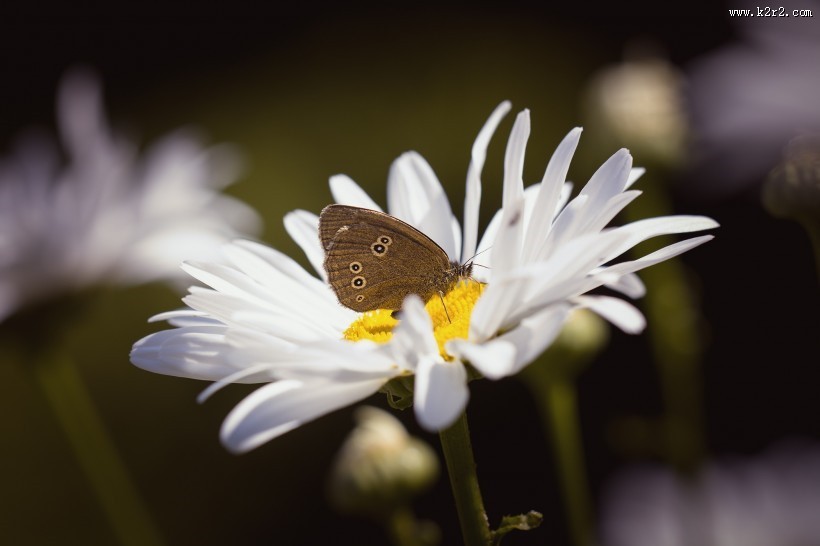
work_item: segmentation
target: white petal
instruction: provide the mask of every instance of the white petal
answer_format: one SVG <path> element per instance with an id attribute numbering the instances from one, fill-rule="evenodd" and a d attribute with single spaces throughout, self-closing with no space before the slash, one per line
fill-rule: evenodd
<path id="1" fill-rule="evenodd" d="M 422 427 L 429 431 L 439 431 L 451 425 L 463 411 L 469 398 L 469 390 L 467 386 L 467 375 L 464 366 L 459 361 L 445 362 L 439 358 L 425 357 L 419 363 L 416 373 L 414 399 L 414 409 L 417 419 Z"/>
<path id="2" fill-rule="evenodd" d="M 550 259 L 521 267 L 505 278 L 494 279 L 477 303 L 470 324 L 470 339 L 481 339 L 483 335 L 513 326 L 525 318 L 569 297 L 606 282 L 611 282 L 617 278 L 612 275 L 604 279 L 588 278 L 586 273 L 599 266 L 608 249 L 616 245 L 629 235 L 612 230 L 607 232 L 585 235 L 560 246 Z"/>
<path id="3" fill-rule="evenodd" d="M 206 313 L 201 312 L 188 308 L 183 308 L 157 314 L 149 318 L 148 323 L 167 321 L 175 326 L 217 325 L 221 325 L 222 323 L 212 318 L 208 317 Z"/>
<path id="4" fill-rule="evenodd" d="M 268 289 L 271 301 L 283 301 L 286 294 L 288 300 L 295 300 L 296 309 L 307 310 L 324 318 L 323 322 L 345 328 L 353 319 L 354 313 L 338 304 L 337 298 L 328 284 L 311 275 L 294 261 L 285 255 L 263 245 L 246 241 L 240 241 L 226 247 L 225 254 L 237 268 L 257 283 Z"/>
<path id="5" fill-rule="evenodd" d="M 330 412 L 363 399 L 377 391 L 383 384 L 385 380 L 373 380 L 351 383 L 325 382 L 304 382 L 293 380 L 284 380 L 275 382 L 256 390 L 238 404 L 227 417 L 223 423 L 220 434 L 223 444 L 233 453 L 242 453 L 252 449 L 303 424 Z"/>
<path id="6" fill-rule="evenodd" d="M 499 339 L 495 339 L 482 343 L 477 343 L 460 339 L 453 339 L 446 344 L 446 349 L 448 353 L 456 356 L 463 361 L 467 361 L 486 377 L 495 380 L 513 374 L 516 369 L 516 345 L 512 342 Z"/>
<path id="7" fill-rule="evenodd" d="M 633 273 L 629 273 L 619 277 L 616 281 L 605 283 L 606 287 L 619 292 L 631 298 L 636 299 L 644 296 L 646 292 L 646 287 L 639 277 Z"/>
<path id="8" fill-rule="evenodd" d="M 399 361 L 415 368 L 421 356 L 432 356 L 440 354 L 433 332 L 432 322 L 429 315 L 426 311 L 423 302 L 418 296 L 411 294 L 403 302 L 401 320 L 394 330 L 393 337 L 390 344 L 394 351 L 393 356 Z"/>
<path id="9" fill-rule="evenodd" d="M 646 325 L 646 320 L 640 311 L 635 307 L 624 300 L 618 298 L 603 296 L 579 296 L 573 300 L 580 305 L 588 308 L 593 311 L 619 328 L 626 333 L 633 334 L 637 334 L 643 331 Z"/>
<path id="10" fill-rule="evenodd" d="M 316 320 L 311 316 L 297 315 L 285 312 L 274 313 L 269 311 L 263 311 L 244 309 L 240 308 L 231 312 L 229 316 L 232 323 L 246 328 L 250 328 L 267 334 L 279 340 L 291 343 L 309 343 L 322 338 L 341 334 L 340 330 L 336 329 L 322 321 Z M 210 309 L 199 301 L 190 297 L 185 302 L 202 309 Z M 214 314 L 219 313 L 211 308 L 210 312 Z"/>
<path id="11" fill-rule="evenodd" d="M 487 150 L 490 140 L 504 116 L 509 112 L 512 104 L 508 101 L 504 101 L 496 107 L 479 133 L 472 147 L 471 160 L 468 170 L 465 194 L 464 219 L 464 233 L 463 250 L 461 256 L 461 260 L 467 260 L 476 253 L 478 229 L 479 209 L 481 194 L 481 174 L 485 162 Z"/>
<path id="12" fill-rule="evenodd" d="M 687 233 L 720 227 L 717 222 L 705 216 L 685 216 L 660 216 L 637 221 L 614 229 L 629 235 L 621 244 L 612 248 L 607 256 L 607 261 L 616 258 L 637 244 L 653 237 L 675 233 Z"/>
<path id="13" fill-rule="evenodd" d="M 494 245 L 495 240 L 501 223 L 503 209 L 498 209 L 487 226 L 483 234 L 474 256 L 476 258 L 475 262 L 484 266 L 473 270 L 473 277 L 482 282 L 488 282 L 492 275 L 492 254 L 491 249 Z M 465 256 L 466 260 L 471 256 Z"/>
<path id="14" fill-rule="evenodd" d="M 591 199 L 598 203 L 602 203 L 607 201 L 613 196 L 623 191 L 631 173 L 632 169 L 632 158 L 627 149 L 621 149 L 613 155 L 597 169 L 588 182 L 580 192 L 581 195 L 589 195 Z"/>
<path id="15" fill-rule="evenodd" d="M 553 221 L 555 217 L 556 218 L 563 208 L 568 202 L 573 192 L 574 186 L 572 182 L 565 182 L 561 190 L 558 203 L 557 203 L 555 211 L 553 215 Z"/>
<path id="16" fill-rule="evenodd" d="M 535 207 L 536 212 L 527 228 L 527 233 L 523 250 L 525 263 L 534 259 L 541 243 L 547 238 L 558 202 L 564 186 L 570 163 L 578 144 L 583 129 L 577 127 L 570 131 L 563 139 L 550 159 L 538 191 Z"/>
<path id="17" fill-rule="evenodd" d="M 525 151 L 530 132 L 530 121 L 529 110 L 525 109 L 518 114 L 510 135 L 505 153 L 502 207 L 506 208 L 521 198 L 523 193 L 523 167 Z"/>
<path id="18" fill-rule="evenodd" d="M 515 268 L 519 265 L 523 232 L 525 202 L 523 197 L 515 201 L 507 203 L 503 210 L 502 219 L 491 251 L 491 258 L 493 270 L 493 277 L 499 276 Z"/>
<path id="19" fill-rule="evenodd" d="M 641 176 L 645 173 L 646 169 L 642 167 L 633 167 L 630 172 L 627 181 L 625 188 L 626 189 L 630 188 Z"/>
<path id="20" fill-rule="evenodd" d="M 297 210 L 285 214 L 284 223 L 286 230 L 291 237 L 300 247 L 305 253 L 309 261 L 315 270 L 324 281 L 328 280 L 323 266 L 324 258 L 324 252 L 321 245 L 318 233 L 318 216 L 310 212 L 302 210 Z"/>
<path id="21" fill-rule="evenodd" d="M 101 86 L 96 75 L 92 71 L 81 69 L 76 69 L 69 72 L 61 84 L 59 90 L 57 111 L 62 140 L 73 156 L 81 155 L 103 142 L 107 141 L 110 137 L 103 107 Z"/>
<path id="22" fill-rule="evenodd" d="M 390 214 L 414 226 L 439 244 L 451 259 L 457 259 L 460 248 L 456 249 L 452 229 L 452 220 L 454 216 L 445 192 L 434 172 L 425 159 L 416 152 L 405 152 L 392 164 L 388 179 L 388 209 Z"/>
<path id="23" fill-rule="evenodd" d="M 310 274 L 300 265 L 294 260 L 287 255 L 273 248 L 253 241 L 243 240 L 235 240 L 232 245 L 243 249 L 255 255 L 269 264 L 274 271 L 287 276 L 312 290 L 328 286 L 326 283 Z M 259 272 L 259 279 L 266 278 L 270 273 L 266 272 Z M 229 248 L 228 255 L 232 256 Z"/>
<path id="24" fill-rule="evenodd" d="M 253 378 L 257 380 L 249 382 L 257 382 L 268 381 L 273 378 L 270 372 L 272 367 L 268 364 L 260 364 L 258 365 L 245 368 L 226 376 L 210 385 L 197 396 L 197 403 L 203 403 L 215 393 L 231 383 L 245 382 L 249 378 Z"/>
<path id="25" fill-rule="evenodd" d="M 555 222 L 554 235 L 549 238 L 549 246 L 554 247 L 590 231 L 600 224 L 602 228 L 609 219 L 604 217 L 608 212 L 607 205 L 623 191 L 632 165 L 632 157 L 627 150 L 620 150 L 611 157 L 599 168 L 574 200 L 561 213 Z M 572 216 L 568 219 L 563 217 L 572 210 Z M 583 206 L 575 204 L 584 199 Z M 599 223 L 601 219 L 605 219 L 604 225 Z"/>
<path id="26" fill-rule="evenodd" d="M 630 194 L 631 198 L 623 198 L 619 197 L 625 186 L 632 164 L 632 158 L 626 149 L 622 149 L 607 160 L 593 175 L 590 180 L 579 194 L 579 198 L 586 196 L 588 199 L 584 207 L 578 211 L 578 216 L 565 232 L 560 239 L 555 240 L 554 244 L 569 240 L 582 234 L 603 227 L 614 215 L 618 204 L 624 206 L 638 194 Z"/>
<path id="27" fill-rule="evenodd" d="M 550 307 L 522 320 L 516 327 L 496 338 L 484 343 L 478 343 L 454 340 L 447 344 L 447 350 L 462 359 L 468 361 L 486 376 L 493 379 L 515 374 L 537 357 L 551 344 L 560 332 L 571 308 L 569 304 L 558 304 Z"/>
<path id="28" fill-rule="evenodd" d="M 243 273 L 231 268 L 212 263 L 196 265 L 185 263 L 185 269 L 193 276 L 214 287 L 214 291 L 195 286 L 189 289 L 190 294 L 182 299 L 186 304 L 198 311 L 205 311 L 224 322 L 237 322 L 236 313 L 241 312 L 260 313 L 296 319 L 294 322 L 312 331 L 318 328 L 322 331 L 337 333 L 348 324 L 345 320 L 347 314 L 336 309 L 327 296 L 323 298 L 288 278 L 278 274 L 280 284 L 276 286 L 263 286 Z M 319 294 L 327 294 L 324 290 Z"/>
<path id="29" fill-rule="evenodd" d="M 612 247 L 608 252 L 604 262 L 614 259 L 644 240 L 660 235 L 692 232 L 705 230 L 719 227 L 719 224 L 710 218 L 702 216 L 680 216 L 658 217 L 640 220 L 614 229 L 627 235 L 621 243 Z"/>
<path id="30" fill-rule="evenodd" d="M 165 330 L 148 335 L 135 343 L 130 354 L 131 362 L 136 366 L 151 372 L 180 377 L 207 380 L 217 380 L 238 370 L 225 354 L 231 348 L 225 341 L 225 333 L 227 329 L 223 326 L 211 327 L 188 327 Z"/>
<path id="31" fill-rule="evenodd" d="M 539 313 L 525 319 L 515 328 L 499 337 L 499 340 L 514 344 L 516 348 L 516 357 L 511 373 L 516 373 L 535 359 L 552 344 L 561 331 L 569 315 L 572 306 L 565 304 L 558 304 L 550 307 Z"/>
<path id="32" fill-rule="evenodd" d="M 571 239 L 573 234 L 577 232 L 577 227 L 584 218 L 583 212 L 588 203 L 588 196 L 584 195 L 579 195 L 568 203 L 568 205 L 562 209 L 553 222 L 552 227 L 546 239 L 537 250 L 535 260 L 545 260 L 555 251 L 561 248 L 562 244 Z"/>
<path id="33" fill-rule="evenodd" d="M 382 210 L 376 202 L 354 181 L 346 175 L 341 174 L 330 177 L 329 182 L 331 193 L 333 196 L 334 202 L 339 204 L 364 208 L 378 211 Z"/>
<path id="34" fill-rule="evenodd" d="M 635 199 L 643 192 L 636 190 L 632 190 L 621 193 L 614 196 L 600 208 L 597 214 L 588 216 L 584 219 L 584 223 L 579 225 L 576 235 L 602 230 L 616 215 Z"/>
<path id="35" fill-rule="evenodd" d="M 247 284 L 247 278 L 237 271 L 229 267 L 218 263 L 208 262 L 188 262 L 181 264 L 180 267 L 191 276 L 222 294 L 241 297 L 245 296 L 250 292 L 242 287 L 243 284 Z"/>
<path id="36" fill-rule="evenodd" d="M 656 264 L 683 253 L 713 239 L 715 237 L 710 235 L 696 237 L 675 243 L 636 260 L 619 263 L 601 270 L 604 273 L 624 274 L 634 272 Z"/>

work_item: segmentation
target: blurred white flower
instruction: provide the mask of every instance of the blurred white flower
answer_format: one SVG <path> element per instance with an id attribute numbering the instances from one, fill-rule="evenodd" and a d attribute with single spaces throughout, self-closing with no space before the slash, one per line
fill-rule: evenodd
<path id="1" fill-rule="evenodd" d="M 228 147 L 203 148 L 195 136 L 181 131 L 169 135 L 140 155 L 135 145 L 112 131 L 105 118 L 99 83 L 91 73 L 75 70 L 66 76 L 60 86 L 57 109 L 59 127 L 65 162 L 55 144 L 49 138 L 30 136 L 20 140 L 12 155 L 0 159 L 0 322 L 22 306 L 99 283 L 127 285 L 159 279 L 178 279 L 184 275 L 178 266 L 184 258 L 214 259 L 221 243 L 241 233 L 256 234 L 261 221 L 251 207 L 218 192 L 237 178 L 239 164 L 236 156 Z"/>
<path id="2" fill-rule="evenodd" d="M 796 0 L 787 6 L 789 14 L 796 9 L 813 9 L 814 17 L 795 17 L 783 18 L 755 17 L 733 18 L 740 26 L 741 37 L 738 41 L 695 61 L 688 71 L 697 176 L 691 177 L 690 189 L 717 196 L 723 196 L 738 192 L 748 186 L 757 187 L 763 182 L 767 173 L 779 162 L 782 150 L 788 141 L 804 132 L 820 131 L 820 72 L 817 68 L 817 60 L 820 53 L 820 34 L 817 30 L 816 18 L 820 13 L 820 7 L 816 1 Z M 755 13 L 761 4 L 746 0 L 733 2 L 731 8 L 749 8 Z"/>
<path id="3" fill-rule="evenodd" d="M 406 299 L 398 326 L 390 311 L 378 310 L 360 314 L 340 306 L 326 281 L 316 215 L 302 210 L 285 217 L 286 229 L 305 252 L 321 281 L 275 250 L 242 241 L 225 248 L 230 265 L 200 264 L 185 266 L 189 272 L 212 289 L 194 288 L 184 301 L 191 309 L 158 315 L 178 328 L 150 335 L 134 344 L 132 363 L 154 372 L 218 381 L 204 395 L 229 382 L 274 382 L 255 391 L 235 408 L 222 426 L 222 441 L 233 451 L 245 451 L 332 410 L 359 401 L 382 388 L 407 387 L 390 380 L 415 376 L 412 388 L 415 413 L 422 427 L 434 431 L 446 428 L 461 414 L 468 400 L 466 361 L 491 380 L 515 374 L 547 348 L 559 333 L 572 307 L 588 307 L 631 334 L 643 330 L 644 318 L 636 308 L 615 297 L 584 295 L 603 284 L 635 298 L 643 294 L 643 286 L 634 272 L 692 248 L 712 238 L 705 235 L 674 244 L 637 260 L 604 266 L 640 242 L 656 235 L 697 231 L 718 226 L 712 219 L 691 216 L 652 218 L 609 230 L 603 227 L 640 192 L 627 189 L 641 173 L 631 168 L 631 157 L 625 149 L 617 153 L 599 169 L 576 198 L 568 202 L 572 187 L 564 181 L 581 131 L 575 128 L 561 143 L 549 163 L 543 181 L 524 190 L 522 176 L 524 152 L 529 133 L 529 111 L 522 111 L 513 127 L 506 151 L 503 203 L 478 244 L 478 212 L 481 189 L 480 176 L 491 135 L 510 106 L 506 101 L 495 110 L 475 141 L 468 171 L 463 231 L 432 168 L 420 155 L 409 151 L 393 163 L 388 182 L 388 212 L 428 234 L 454 261 L 468 260 L 479 251 L 473 282 L 460 283 L 441 299 L 434 297 L 425 305 L 414 294 Z M 336 203 L 380 210 L 379 206 L 347 176 L 335 176 L 329 181 Z"/>
<path id="4" fill-rule="evenodd" d="M 605 493 L 603 502 L 602 543 L 606 546 L 806 546 L 820 544 L 820 448 L 815 445 L 781 446 L 758 459 L 710 464 L 696 477 L 690 481 L 663 467 L 647 467 L 630 471 L 618 476 Z"/>
<path id="5" fill-rule="evenodd" d="M 683 101 L 684 78 L 681 72 L 663 58 L 651 56 L 627 60 L 622 63 L 603 69 L 594 76 L 588 86 L 586 103 L 588 124 L 599 138 L 629 146 L 637 155 L 647 161 L 675 165 L 681 162 L 688 137 L 688 122 Z"/>

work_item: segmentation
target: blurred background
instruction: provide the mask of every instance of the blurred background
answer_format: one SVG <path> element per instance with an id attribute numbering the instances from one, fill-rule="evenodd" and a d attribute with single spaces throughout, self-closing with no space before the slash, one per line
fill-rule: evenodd
<path id="1" fill-rule="evenodd" d="M 761 203 L 761 191 L 792 137 L 820 129 L 819 3 L 803 2 L 785 7 L 813 9 L 814 18 L 729 18 L 727 9 L 750 5 L 696 0 L 663 17 L 657 7 L 511 2 L 501 7 L 473 3 L 321 8 L 288 5 L 266 15 L 200 4 L 195 12 L 140 9 L 124 15 L 4 15 L 0 20 L 0 154 L 5 156 L 23 131 L 35 127 L 55 132 L 55 95 L 66 70 L 79 65 L 93 69 L 102 81 L 109 122 L 143 146 L 179 127 L 194 127 L 208 143 L 232 143 L 243 153 L 244 175 L 226 192 L 253 206 L 265 220 L 260 240 L 309 265 L 283 228 L 281 217 L 297 207 L 318 213 L 331 199 L 326 180 L 333 174 L 348 174 L 384 205 L 386 176 L 392 160 L 406 150 L 418 150 L 434 168 L 460 217 L 470 148 L 486 117 L 501 100 L 511 99 L 515 111 L 531 108 L 533 129 L 524 170 L 526 183 L 539 181 L 554 147 L 573 126 L 586 127 L 568 178 L 581 185 L 617 148 L 628 147 L 648 173 L 635 187 L 660 200 L 657 210 L 713 216 L 721 225 L 715 240 L 682 257 L 676 274 L 685 286 L 692 365 L 683 397 L 700 443 L 677 462 L 655 428 L 667 411 L 669 380 L 657 363 L 664 349 L 650 310 L 648 331 L 639 337 L 611 331 L 607 345 L 577 373 L 577 396 L 593 504 L 600 515 L 612 479 L 633 463 L 660 462 L 687 467 L 727 457 L 755 457 L 785 442 L 820 442 L 820 399 L 818 395 L 818 272 L 809 232 L 786 211 Z M 194 400 L 206 384 L 147 373 L 128 363 L 132 343 L 161 327 L 146 322 L 151 315 L 179 307 L 181 293 L 158 283 L 101 292 L 59 340 L 75 361 L 82 379 L 159 532 L 167 544 L 386 544 L 384 529 L 371 521 L 333 512 L 326 499 L 325 485 L 331 460 L 353 424 L 352 408 L 338 411 L 243 456 L 231 456 L 217 441 L 221 420 L 253 387 L 231 385 L 201 406 Z M 0 484 L 0 544 L 111 544 L 117 541 L 53 414 L 14 353 L 4 347 L 0 369 Z M 491 521 L 535 508 L 546 516 L 540 529 L 507 538 L 506 544 L 569 544 L 570 536 L 552 452 L 534 400 L 522 378 L 472 382 L 469 416 L 481 484 Z M 458 544 L 458 521 L 445 477 L 413 505 L 418 515 L 440 524 L 444 544 Z M 482 227 L 500 202 L 503 154 L 512 114 L 492 142 L 483 176 Z M 406 411 L 398 415 L 409 430 L 439 449 L 437 437 L 424 433 Z M 627 88 L 633 76 L 647 95 L 636 100 Z M 368 402 L 387 408 L 383 395 Z"/>

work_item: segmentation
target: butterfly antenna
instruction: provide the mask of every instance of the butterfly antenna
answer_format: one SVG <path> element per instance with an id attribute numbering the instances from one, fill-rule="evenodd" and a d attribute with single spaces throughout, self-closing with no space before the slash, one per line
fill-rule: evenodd
<path id="1" fill-rule="evenodd" d="M 452 323 L 450 316 L 447 310 L 446 305 L 443 298 L 443 292 L 439 291 L 439 294 L 443 307 L 449 323 Z"/>
<path id="2" fill-rule="evenodd" d="M 463 263 L 468 263 L 473 261 L 477 256 L 491 249 L 493 247 L 491 246 L 477 253 L 472 256 L 467 260 Z"/>

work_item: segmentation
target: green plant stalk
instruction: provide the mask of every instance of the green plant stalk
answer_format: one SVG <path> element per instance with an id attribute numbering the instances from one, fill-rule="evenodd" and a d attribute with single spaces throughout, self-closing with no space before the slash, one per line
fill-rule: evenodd
<path id="1" fill-rule="evenodd" d="M 568 519 L 572 543 L 577 546 L 589 546 L 595 543 L 592 534 L 592 513 L 582 440 L 577 405 L 577 397 L 572 379 L 565 377 L 552 377 L 543 371 L 534 369 L 528 375 L 530 387 L 539 406 L 543 422 L 548 424 L 549 431 Z"/>
<path id="2" fill-rule="evenodd" d="M 25 363 L 32 366 L 35 379 L 67 437 L 73 451 L 105 513 L 120 544 L 127 546 L 151 546 L 163 544 L 160 535 L 143 503 L 101 421 L 77 371 L 69 357 L 56 351 L 47 352 L 39 361 Z"/>
<path id="3" fill-rule="evenodd" d="M 465 546 L 487 546 L 491 544 L 492 536 L 480 491 L 472 449 L 467 421 L 466 413 L 462 413 L 455 423 L 448 428 L 440 432 L 440 438 L 449 475 Z"/>
<path id="4" fill-rule="evenodd" d="M 643 304 L 649 326 L 647 330 L 652 348 L 653 358 L 658 367 L 664 404 L 664 453 L 666 460 L 682 472 L 694 472 L 705 451 L 702 429 L 702 400 L 700 368 L 701 344 L 697 329 L 699 314 L 695 296 L 688 283 L 680 261 L 672 259 L 643 270 L 641 276 L 647 289 Z M 644 194 L 625 210 L 627 220 L 632 221 L 647 217 L 671 215 L 671 206 L 657 183 L 655 190 Z M 642 246 L 642 252 L 632 252 L 638 255 L 653 251 L 674 242 L 670 237 L 658 237 Z"/>

